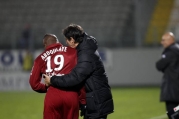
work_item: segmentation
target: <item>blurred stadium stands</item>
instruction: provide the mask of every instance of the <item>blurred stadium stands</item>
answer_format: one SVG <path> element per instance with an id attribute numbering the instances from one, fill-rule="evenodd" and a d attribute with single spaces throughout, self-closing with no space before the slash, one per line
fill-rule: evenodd
<path id="1" fill-rule="evenodd" d="M 172 31 L 178 36 L 177 30 L 179 15 L 177 14 L 178 8 L 178 0 L 115 0 L 89 0 L 80 0 L 76 1 L 70 0 L 54 0 L 50 1 L 46 0 L 25 0 L 27 1 L 19 0 L 14 1 L 12 0 L 8 0 L 4 1 L 0 1 L 0 43 L 0 49 L 18 49 L 18 42 L 21 36 L 21 32 L 26 24 L 30 24 L 32 29 L 32 37 L 31 48 L 42 48 L 42 38 L 45 33 L 53 33 L 57 35 L 60 39 L 64 39 L 62 35 L 61 33 L 62 29 L 71 23 L 75 23 L 81 25 L 87 33 L 96 37 L 101 47 L 108 47 L 112 48 L 119 47 L 132 47 L 151 46 L 155 46 L 159 43 L 161 34 L 166 31 Z M 64 40 L 60 41 L 64 44 Z"/>
<path id="2" fill-rule="evenodd" d="M 96 37 L 102 46 L 116 46 L 120 44 L 120 39 L 121 33 L 126 23 L 125 21 L 129 18 L 129 14 L 132 12 L 131 5 L 131 0 L 115 0 L 111 1 L 107 0 L 80 0 L 76 1 L 68 0 L 55 0 L 51 1 L 47 0 L 25 0 L 27 1 L 19 0 L 14 1 L 12 0 L 8 0 L 4 1 L 1 1 L 0 8 L 0 22 L 1 26 L 0 31 L 0 45 L 1 49 L 4 48 L 17 48 L 17 41 L 20 37 L 22 29 L 26 23 L 31 25 L 33 33 L 34 48 L 38 48 L 41 47 L 42 40 L 44 33 L 53 33 L 57 35 L 61 40 L 63 37 L 61 34 L 61 30 L 65 27 L 71 23 L 75 23 L 81 25 L 87 33 Z"/>
<path id="3" fill-rule="evenodd" d="M 164 33 L 166 30 L 170 19 L 170 15 L 174 4 L 173 5 L 174 1 L 175 0 L 169 0 L 164 2 L 163 0 L 158 0 L 156 5 L 155 6 L 152 16 L 150 21 L 149 26 L 147 30 L 145 42 L 146 45 L 160 44 L 161 38 L 161 37 Z"/>
<path id="4" fill-rule="evenodd" d="M 167 31 L 172 31 L 175 35 L 176 39 L 179 40 L 179 0 L 175 0 L 173 6 L 172 11 L 170 15 L 170 19 L 168 25 Z"/>
<path id="5" fill-rule="evenodd" d="M 54 0 L 50 1 L 46 0 L 15 0 L 6 0 L 4 1 L 0 1 L 0 38 L 0 49 L 5 49 L 9 48 L 14 49 L 20 48 L 18 46 L 18 41 L 20 38 L 21 33 L 23 29 L 26 24 L 30 24 L 32 28 L 32 48 L 41 48 L 42 38 L 45 33 L 53 33 L 57 35 L 60 39 L 64 39 L 61 33 L 62 29 L 71 23 L 75 23 L 81 25 L 88 34 L 96 37 L 101 47 L 128 47 L 143 46 L 144 37 L 149 23 L 152 12 L 157 1 L 155 0 L 96 0 L 80 0 L 76 1 L 70 0 Z M 63 44 L 65 40 L 61 40 Z"/>

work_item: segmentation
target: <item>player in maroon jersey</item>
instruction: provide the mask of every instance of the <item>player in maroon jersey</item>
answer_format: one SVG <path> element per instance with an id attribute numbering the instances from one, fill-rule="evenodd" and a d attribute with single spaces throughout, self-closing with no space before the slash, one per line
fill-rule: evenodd
<path id="1" fill-rule="evenodd" d="M 72 48 L 64 46 L 60 44 L 56 36 L 52 34 L 46 34 L 44 37 L 43 42 L 45 49 L 45 51 L 43 52 L 35 59 L 33 68 L 32 69 L 30 77 L 29 82 L 33 90 L 40 93 L 46 93 L 46 94 L 44 102 L 44 109 L 43 118 L 46 119 L 78 119 L 79 115 L 79 100 L 80 98 L 80 103 L 85 104 L 85 97 L 84 88 L 76 88 L 76 87 L 69 89 L 65 89 L 65 90 L 52 87 L 48 87 L 43 83 L 41 82 L 43 73 L 49 75 L 47 76 L 52 76 L 56 75 L 60 76 L 61 75 L 67 74 L 73 69 L 76 64 L 77 61 L 76 50 Z M 81 87 L 83 87 L 82 84 Z"/>

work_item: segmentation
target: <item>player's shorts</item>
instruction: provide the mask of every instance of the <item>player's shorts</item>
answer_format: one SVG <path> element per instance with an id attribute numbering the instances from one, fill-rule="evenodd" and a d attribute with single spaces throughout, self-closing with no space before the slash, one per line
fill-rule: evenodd
<path id="1" fill-rule="evenodd" d="M 79 115 L 79 99 L 78 94 L 77 92 L 69 91 L 60 90 L 56 88 L 50 86 L 46 94 L 44 102 L 44 119 L 78 119 Z"/>

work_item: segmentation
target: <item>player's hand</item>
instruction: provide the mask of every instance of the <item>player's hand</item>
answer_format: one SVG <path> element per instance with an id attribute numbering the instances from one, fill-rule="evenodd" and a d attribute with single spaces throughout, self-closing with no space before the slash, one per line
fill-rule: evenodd
<path id="1" fill-rule="evenodd" d="M 47 75 L 43 74 L 44 82 L 45 80 L 45 84 L 48 88 L 50 85 L 50 77 Z"/>

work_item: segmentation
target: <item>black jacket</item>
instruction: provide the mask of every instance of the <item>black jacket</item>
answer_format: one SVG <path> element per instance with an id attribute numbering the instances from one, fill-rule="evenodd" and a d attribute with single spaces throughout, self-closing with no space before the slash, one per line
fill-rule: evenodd
<path id="1" fill-rule="evenodd" d="M 156 67 L 159 71 L 163 72 L 163 77 L 162 81 L 161 90 L 160 100 L 163 101 L 174 101 L 179 102 L 179 44 L 175 43 L 176 44 L 173 44 L 164 50 L 162 54 L 162 58 L 156 63 Z"/>
<path id="2" fill-rule="evenodd" d="M 114 109 L 112 96 L 110 87 L 108 84 L 108 78 L 106 75 L 106 73 L 102 62 L 97 50 L 98 46 L 97 47 L 97 42 L 94 37 L 90 36 L 88 36 L 85 32 L 83 40 L 77 47 L 77 60 L 78 60 L 77 64 L 73 70 L 69 74 L 62 76 L 55 76 L 51 77 L 51 85 L 55 87 L 62 88 L 66 88 L 71 87 L 78 86 L 81 84 L 85 83 L 86 94 L 87 108 L 87 116 L 93 118 L 94 118 L 112 113 Z"/>

